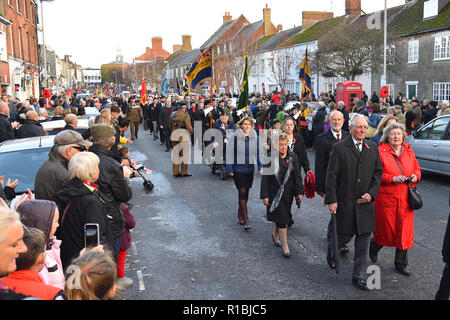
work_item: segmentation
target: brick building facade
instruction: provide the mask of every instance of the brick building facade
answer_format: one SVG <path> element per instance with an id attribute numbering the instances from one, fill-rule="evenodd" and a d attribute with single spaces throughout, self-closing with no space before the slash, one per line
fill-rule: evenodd
<path id="1" fill-rule="evenodd" d="M 25 99 L 34 96 L 39 96 L 39 77 L 38 54 L 37 31 L 37 3 L 33 0 L 26 0 L 22 1 L 16 0 L 1 0 L 0 4 L 4 9 L 4 18 L 11 23 L 9 26 L 3 24 L 2 29 L 6 37 L 6 49 L 8 57 L 9 79 L 2 79 L 2 83 L 9 83 L 9 86 L 3 85 L 2 88 L 6 93 L 14 96 L 20 99 Z M 4 65 L 2 71 L 6 70 Z"/>

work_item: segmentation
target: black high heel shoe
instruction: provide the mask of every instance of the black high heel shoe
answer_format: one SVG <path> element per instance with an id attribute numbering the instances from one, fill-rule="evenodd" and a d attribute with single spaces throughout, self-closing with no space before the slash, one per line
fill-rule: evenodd
<path id="1" fill-rule="evenodd" d="M 287 253 L 283 252 L 284 257 L 286 258 L 290 258 L 291 256 L 290 252 Z"/>
<path id="2" fill-rule="evenodd" d="M 272 233 L 272 238 L 273 242 L 276 247 L 282 247 L 281 243 L 280 242 L 276 242 Z"/>

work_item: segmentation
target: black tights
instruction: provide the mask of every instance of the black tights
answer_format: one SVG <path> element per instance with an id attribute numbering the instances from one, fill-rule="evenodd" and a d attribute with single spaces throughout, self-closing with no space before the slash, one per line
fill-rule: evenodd
<path id="1" fill-rule="evenodd" d="M 246 200 L 247 202 L 249 195 L 249 188 L 245 188 L 245 187 L 243 188 L 239 188 L 238 191 L 239 197 L 239 201 L 244 200 Z"/>
<path id="2" fill-rule="evenodd" d="M 249 188 L 240 188 L 238 189 L 239 197 L 239 212 L 240 216 L 244 221 L 248 221 L 248 214 L 247 205 L 249 194 Z"/>

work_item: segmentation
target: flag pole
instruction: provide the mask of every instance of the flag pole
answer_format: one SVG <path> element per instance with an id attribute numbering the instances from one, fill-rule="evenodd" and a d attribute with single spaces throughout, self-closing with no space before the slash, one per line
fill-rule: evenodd
<path id="1" fill-rule="evenodd" d="M 213 51 L 214 42 L 212 42 L 211 47 L 211 78 L 210 97 L 210 102 L 212 106 L 213 96 L 214 77 L 214 64 L 213 60 L 214 56 L 213 54 L 214 50 Z M 210 114 L 210 129 L 212 129 L 213 125 L 213 111 L 215 110 L 212 110 Z"/>

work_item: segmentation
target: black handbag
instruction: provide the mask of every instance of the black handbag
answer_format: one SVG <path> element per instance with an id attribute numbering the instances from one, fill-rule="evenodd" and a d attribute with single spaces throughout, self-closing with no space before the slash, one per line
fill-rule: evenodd
<path id="1" fill-rule="evenodd" d="M 423 202 L 421 197 L 419 193 L 415 187 L 410 187 L 408 184 L 408 202 L 411 210 L 415 211 L 421 209 L 423 206 Z M 396 157 L 394 155 L 394 158 L 398 165 L 403 175 L 404 175 L 403 171 Z"/>

